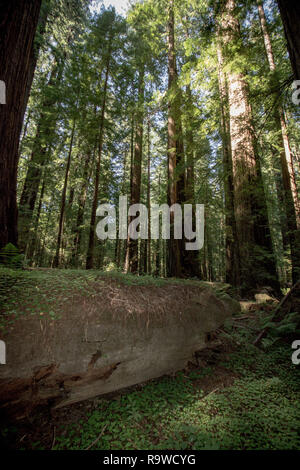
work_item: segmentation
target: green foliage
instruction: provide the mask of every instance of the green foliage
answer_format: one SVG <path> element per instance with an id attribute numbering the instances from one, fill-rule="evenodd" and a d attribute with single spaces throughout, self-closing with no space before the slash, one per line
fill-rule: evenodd
<path id="1" fill-rule="evenodd" d="M 203 279 L 223 281 L 225 277 L 225 262 L 226 256 L 224 228 L 226 224 L 224 198 L 227 175 L 223 165 L 220 96 L 216 47 L 216 28 L 222 2 L 183 0 L 174 3 L 175 23 L 175 47 L 179 88 L 168 92 L 167 79 L 168 48 L 166 42 L 168 1 L 147 0 L 133 3 L 124 18 L 116 14 L 115 9 L 102 7 L 97 14 L 87 1 L 47 0 L 44 4 L 44 10 L 48 9 L 48 20 L 43 42 L 39 32 L 36 38 L 41 48 L 25 122 L 20 154 L 18 196 L 21 201 L 29 170 L 40 173 L 37 198 L 31 220 L 26 218 L 20 228 L 29 238 L 25 252 L 32 266 L 51 266 L 56 249 L 59 216 L 72 124 L 76 121 L 71 163 L 68 179 L 60 266 L 84 268 L 86 260 L 95 177 L 95 167 L 99 149 L 99 129 L 104 87 L 104 76 L 112 33 L 110 69 L 105 113 L 98 202 L 118 203 L 119 194 L 129 194 L 137 117 L 144 113 L 144 125 L 141 200 L 144 204 L 147 198 L 146 152 L 150 152 L 150 184 L 151 202 L 167 203 L 167 128 L 168 98 L 178 94 L 176 113 L 181 113 L 185 158 L 175 171 L 176 177 L 194 162 L 194 202 L 205 204 L 205 244 L 198 257 Z M 243 72 L 247 84 L 257 147 L 257 156 L 262 168 L 264 192 L 260 186 L 257 200 L 266 198 L 273 246 L 281 285 L 286 285 L 291 279 L 290 251 L 283 244 L 284 213 L 280 199 L 279 132 L 273 112 L 282 104 L 286 112 L 288 132 L 293 153 L 297 156 L 300 143 L 296 109 L 291 102 L 287 81 L 291 72 L 277 5 L 270 1 L 266 8 L 277 71 L 270 73 L 255 2 L 250 1 L 236 7 L 236 11 L 241 27 L 241 33 L 225 50 L 224 72 Z M 101 270 L 116 262 L 115 241 L 108 240 L 95 246 L 96 266 Z M 254 247 L 256 278 L 265 285 L 273 281 L 268 272 L 268 253 Z M 166 273 L 165 242 L 161 240 L 158 247 L 152 242 L 152 252 L 158 250 L 160 257 L 159 274 Z M 138 99 L 138 77 L 144 67 L 144 100 Z M 126 248 L 122 243 L 118 268 L 123 269 Z M 74 256 L 74 238 L 80 233 L 80 243 Z M 147 141 L 146 122 L 150 120 L 150 149 Z M 152 273 L 157 269 L 154 259 L 150 262 Z M 20 208 L 20 215 L 26 214 L 26 205 Z M 77 225 L 78 214 L 82 208 L 83 214 Z M 295 165 L 295 174 L 299 182 L 299 171 Z"/>
<path id="2" fill-rule="evenodd" d="M 94 281 L 99 273 L 94 271 L 86 272 L 84 276 L 80 271 L 74 270 L 62 271 L 64 270 L 50 270 L 20 271 L 13 269 L 4 267 L 0 265 L 0 330 L 7 330 L 15 322 L 17 318 L 23 315 L 48 315 L 53 319 L 59 318 L 64 304 L 68 304 L 78 295 L 84 297 L 94 294 L 97 288 Z"/>
<path id="3" fill-rule="evenodd" d="M 263 323 L 263 328 L 268 328 L 268 334 L 266 338 L 263 338 L 262 343 L 264 347 L 269 347 L 282 338 L 289 337 L 295 337 L 300 334 L 300 312 L 289 312 L 279 321 L 274 321 L 272 315 L 266 317 Z"/>
<path id="4" fill-rule="evenodd" d="M 2 264 L 10 268 L 15 268 L 13 269 L 21 268 L 23 267 L 24 257 L 24 255 L 19 253 L 19 252 L 18 248 L 13 245 L 12 243 L 8 243 L 7 245 L 0 250 L 0 264 Z"/>
<path id="5" fill-rule="evenodd" d="M 153 381 L 141 388 L 110 400 L 98 399 L 93 410 L 84 418 L 67 426 L 63 425 L 57 430 L 55 449 L 85 449 L 103 432 L 93 449 L 117 450 L 126 449 L 146 449 L 150 450 L 169 449 L 187 450 L 228 449 L 246 450 L 257 449 L 265 450 L 278 449 L 300 449 L 299 427 L 300 411 L 299 391 L 300 381 L 299 369 L 292 365 L 288 348 L 280 346 L 266 354 L 253 347 L 244 347 L 233 353 L 225 366 L 241 376 L 231 386 L 211 393 L 204 392 L 201 388 L 201 380 L 206 376 L 215 374 L 214 368 L 202 369 L 187 374 L 179 373 L 173 378 L 166 377 L 157 381 Z"/>

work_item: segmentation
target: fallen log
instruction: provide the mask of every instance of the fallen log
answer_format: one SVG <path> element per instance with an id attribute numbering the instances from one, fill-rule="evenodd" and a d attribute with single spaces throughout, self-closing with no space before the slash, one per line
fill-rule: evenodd
<path id="1" fill-rule="evenodd" d="M 91 297 L 78 297 L 62 306 L 60 318 L 54 319 L 45 315 L 23 315 L 16 319 L 12 329 L 2 338 L 6 341 L 7 355 L 6 365 L 0 366 L 0 413 L 17 418 L 26 417 L 37 405 L 45 405 L 56 408 L 68 405 L 82 400 L 102 395 L 184 369 L 188 363 L 195 361 L 195 353 L 205 348 L 209 342 L 210 333 L 220 327 L 231 314 L 231 302 L 228 296 L 224 299 L 219 299 L 211 288 L 181 285 L 151 286 L 122 286 L 106 281 L 101 283 L 98 294 Z"/>

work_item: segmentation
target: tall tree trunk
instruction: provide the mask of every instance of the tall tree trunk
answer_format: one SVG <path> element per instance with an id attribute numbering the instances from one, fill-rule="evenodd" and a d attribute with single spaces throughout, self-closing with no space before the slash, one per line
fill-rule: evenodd
<path id="1" fill-rule="evenodd" d="M 27 258 L 32 261 L 35 251 L 37 244 L 37 236 L 39 223 L 41 212 L 42 204 L 44 197 L 45 190 L 46 184 L 46 177 L 44 173 L 43 178 L 43 180 L 40 193 L 38 206 L 33 225 L 34 226 L 33 230 L 30 231 L 30 236 L 29 241 L 27 245 L 25 254 L 26 258 Z"/>
<path id="2" fill-rule="evenodd" d="M 154 275 L 156 276 L 160 276 L 161 272 L 161 262 L 163 259 L 164 242 L 159 235 L 159 239 L 155 241 L 154 242 L 156 250 L 153 250 L 152 254 L 153 254 Z M 158 198 L 157 200 L 160 205 L 161 199 L 160 201 L 161 195 L 161 172 L 159 168 L 158 179 Z M 161 227 L 161 222 L 159 219 L 159 233 L 160 235 Z"/>
<path id="3" fill-rule="evenodd" d="M 139 73 L 138 101 L 137 105 L 137 109 L 135 114 L 136 118 L 136 131 L 131 179 L 131 194 L 130 203 L 131 205 L 140 203 L 141 191 L 141 172 L 142 166 L 143 144 L 143 128 L 144 114 L 143 110 L 144 102 L 144 64 L 142 64 Z M 138 273 L 138 240 L 133 240 L 128 235 L 127 246 L 128 253 L 127 258 L 128 267 L 127 271 L 134 273 Z M 133 221 L 135 217 L 129 217 L 129 223 Z"/>
<path id="4" fill-rule="evenodd" d="M 275 261 L 273 256 L 266 204 L 259 162 L 256 152 L 247 85 L 242 71 L 238 71 L 230 64 L 227 76 L 232 160 L 233 166 L 234 208 L 239 249 L 240 263 L 240 280 L 242 289 L 246 290 L 250 287 L 256 288 L 265 284 L 272 285 L 278 289 Z M 222 16 L 222 36 L 227 54 L 226 58 L 232 59 L 232 48 L 240 38 L 240 30 L 239 21 L 236 15 L 236 9 L 235 0 L 226 0 L 225 7 Z"/>
<path id="5" fill-rule="evenodd" d="M 292 273 L 293 281 L 296 282 L 300 272 L 299 233 L 296 232 L 300 230 L 300 206 L 294 169 L 292 152 L 291 152 L 283 110 L 281 106 L 275 110 L 275 121 L 278 132 L 281 136 L 279 143 L 281 169 L 283 186 L 284 192 L 283 199 L 287 221 L 288 235 L 291 249 L 292 267 Z M 258 9 L 260 21 L 264 42 L 266 54 L 269 66 L 271 72 L 275 72 L 276 68 L 272 46 L 262 0 L 257 0 Z"/>
<path id="6" fill-rule="evenodd" d="M 168 204 L 171 206 L 184 200 L 184 175 L 182 162 L 183 158 L 182 130 L 181 126 L 180 103 L 180 95 L 177 82 L 176 57 L 175 50 L 174 23 L 174 0 L 169 0 L 168 13 L 168 25 L 167 29 L 168 39 L 168 89 L 169 93 L 168 110 Z M 173 230 L 174 226 L 174 212 L 170 212 L 171 233 L 170 240 L 168 240 L 168 248 L 167 271 L 169 277 L 182 277 L 182 240 L 175 239 Z"/>
<path id="7" fill-rule="evenodd" d="M 116 252 L 116 262 L 117 268 L 120 268 L 122 264 L 123 266 L 124 250 L 126 253 L 126 240 L 123 240 L 119 238 L 119 230 L 117 227 L 117 231 Z M 123 173 L 121 189 L 121 193 L 123 196 L 126 192 L 126 174 L 127 158 L 128 152 L 127 147 L 124 152 L 123 165 Z"/>
<path id="8" fill-rule="evenodd" d="M 6 104 L 0 106 L 0 225 L 0 249 L 9 242 L 18 245 L 17 211 L 16 192 L 19 143 L 26 103 L 26 91 L 30 75 L 31 65 L 30 60 L 33 54 L 34 40 L 38 22 L 41 5 L 41 0 L 11 0 L 1 7 L 0 20 L 0 62 L 1 66 L 0 79 L 5 83 L 6 91 Z"/>
<path id="9" fill-rule="evenodd" d="M 112 42 L 113 38 L 111 32 L 109 40 L 105 75 L 103 91 L 103 98 L 102 105 L 100 122 L 99 139 L 99 146 L 97 162 L 95 176 L 95 184 L 91 215 L 90 226 L 89 239 L 86 262 L 86 269 L 92 269 L 94 264 L 94 246 L 96 223 L 96 213 L 98 201 L 99 188 L 100 176 L 100 171 L 104 134 L 104 125 L 106 105 L 107 96 L 108 80 L 110 72 L 111 51 L 112 47 Z"/>
<path id="10" fill-rule="evenodd" d="M 37 245 L 38 247 L 38 242 L 37 238 L 39 223 L 41 212 L 42 204 L 44 197 L 45 190 L 46 184 L 46 177 L 44 173 L 39 199 L 39 201 L 35 217 L 34 216 L 33 228 L 30 232 L 29 240 L 26 249 L 25 253 L 25 257 L 31 261 L 31 265 L 33 264 L 33 260 L 36 249 Z"/>
<path id="11" fill-rule="evenodd" d="M 276 108 L 276 121 L 278 129 L 281 130 L 281 139 L 280 146 L 283 153 L 281 159 L 287 161 L 282 166 L 282 173 L 284 173 L 287 169 L 290 181 L 289 185 L 285 189 L 285 191 L 291 192 L 292 197 L 295 209 L 297 226 L 300 228 L 300 203 L 299 201 L 292 154 L 291 150 L 283 111 L 282 107 Z M 262 0 L 257 0 L 260 21 L 264 42 L 266 54 L 271 72 L 275 72 L 276 68 L 272 46 Z"/>
<path id="12" fill-rule="evenodd" d="M 135 129 L 134 113 L 132 113 L 131 125 L 131 129 L 130 150 L 130 198 L 132 193 L 133 187 L 133 173 L 134 151 L 134 127 Z M 129 272 L 129 245 L 130 241 L 129 234 L 127 234 L 127 238 L 125 241 L 125 253 L 124 268 L 124 272 L 127 273 Z M 130 220 L 128 215 L 128 217 L 128 223 Z"/>
<path id="13" fill-rule="evenodd" d="M 41 112 L 37 126 L 36 134 L 31 155 L 19 204 L 19 243 L 21 251 L 26 251 L 26 247 L 28 242 L 28 228 L 30 227 L 43 169 L 48 155 L 49 143 L 53 137 L 54 130 L 56 125 L 56 120 L 51 112 L 51 108 L 53 108 L 57 100 L 57 95 L 54 93 L 45 97 L 41 106 Z M 53 89 L 58 86 L 63 71 L 59 68 L 57 60 L 55 60 L 48 83 L 47 89 L 51 87 Z M 43 143 L 46 131 L 49 137 L 47 144 Z"/>
<path id="14" fill-rule="evenodd" d="M 60 253 L 61 241 L 63 230 L 64 220 L 65 214 L 66 196 L 68 181 L 70 167 L 73 147 L 74 138 L 76 121 L 74 118 L 71 134 L 70 143 L 67 161 L 65 173 L 64 184 L 62 193 L 61 204 L 58 234 L 57 238 L 56 251 L 55 257 L 53 263 L 53 267 L 59 267 L 59 257 Z"/>
<path id="15" fill-rule="evenodd" d="M 187 164 L 186 173 L 185 196 L 185 202 L 193 204 L 195 201 L 195 184 L 194 177 L 195 179 L 194 170 L 194 144 L 193 127 L 192 129 L 193 121 L 193 114 L 192 110 L 193 104 L 192 94 L 190 85 L 187 85 L 186 89 L 187 103 L 188 111 L 187 109 L 186 140 L 186 150 Z"/>
<path id="16" fill-rule="evenodd" d="M 192 204 L 192 221 L 193 227 L 194 229 L 196 224 L 195 213 L 195 186 L 194 163 L 194 154 L 195 150 L 194 137 L 194 106 L 192 93 L 190 83 L 186 87 L 186 107 L 184 117 L 185 115 L 185 133 L 186 155 L 186 170 L 184 170 L 184 192 L 183 203 Z M 181 248 L 181 254 L 183 271 L 185 276 L 190 277 L 200 277 L 200 269 L 199 250 L 186 250 L 184 245 L 188 240 L 184 239 Z M 185 25 L 185 35 L 187 40 L 190 38 L 189 28 Z M 184 160 L 183 149 L 182 150 L 182 162 L 184 165 Z M 189 21 L 185 18 L 185 24 Z"/>
<path id="17" fill-rule="evenodd" d="M 150 118 L 148 118 L 148 147 L 147 170 L 147 196 L 148 218 L 148 228 L 147 251 L 147 271 L 146 269 L 147 274 L 151 274 L 151 153 L 150 130 Z"/>
<path id="18" fill-rule="evenodd" d="M 230 137 L 230 127 L 228 103 L 228 94 L 226 78 L 224 70 L 224 65 L 221 41 L 219 29 L 217 44 L 218 70 L 219 89 L 220 95 L 221 119 L 221 130 L 223 154 L 223 166 L 225 202 L 225 248 L 226 252 L 225 263 L 225 281 L 232 285 L 239 285 L 239 260 L 236 225 L 234 213 L 234 196 L 232 163 L 232 159 Z"/>
<path id="19" fill-rule="evenodd" d="M 195 144 L 194 143 L 193 116 L 193 99 L 190 85 L 187 85 L 186 90 L 186 100 L 187 108 L 185 112 L 185 117 L 186 127 L 185 132 L 186 154 L 186 165 L 185 180 L 184 197 L 182 202 L 192 205 L 192 223 L 194 230 L 196 225 L 195 212 L 195 184 L 194 161 Z M 185 250 L 185 244 L 189 240 L 183 239 L 181 250 L 181 260 L 184 275 L 188 277 L 200 277 L 200 269 L 199 250 Z M 183 157 L 181 161 L 184 161 Z"/>
<path id="20" fill-rule="evenodd" d="M 31 50 L 30 63 L 30 67 L 26 85 L 26 89 L 23 110 L 23 116 L 24 116 L 28 102 L 32 85 L 39 54 L 43 41 L 46 30 L 47 23 L 49 12 L 50 6 L 50 2 L 42 2 L 40 10 L 39 18 L 37 28 L 37 33 L 34 42 L 34 46 Z"/>
<path id="21" fill-rule="evenodd" d="M 89 182 L 90 170 L 90 164 L 92 153 L 93 152 L 89 151 L 85 157 L 84 168 L 82 178 L 82 182 L 79 194 L 78 205 L 78 209 L 75 228 L 74 232 L 75 232 L 72 251 L 72 265 L 78 265 L 77 260 L 78 255 L 80 250 L 82 230 L 82 226 L 84 219 L 84 213 L 88 186 Z M 93 153 L 94 156 L 96 147 L 95 146 Z"/>
<path id="22" fill-rule="evenodd" d="M 295 80 L 300 80 L 300 37 L 299 33 L 300 15 L 300 5 L 299 0 L 278 0 L 278 3 L 284 28 L 287 41 L 290 58 L 291 63 L 294 74 Z"/>

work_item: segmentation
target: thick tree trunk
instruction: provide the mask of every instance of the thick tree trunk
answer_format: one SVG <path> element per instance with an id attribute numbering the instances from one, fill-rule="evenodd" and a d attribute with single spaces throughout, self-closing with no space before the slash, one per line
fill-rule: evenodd
<path id="1" fill-rule="evenodd" d="M 0 249 L 9 242 L 18 245 L 17 213 L 16 191 L 19 142 L 27 99 L 26 94 L 31 68 L 30 60 L 33 54 L 35 32 L 37 28 L 41 4 L 41 0 L 11 0 L 1 7 L 0 18 L 0 62 L 1 66 L 0 78 L 6 85 L 6 104 L 0 106 L 0 228 Z"/>
<path id="2" fill-rule="evenodd" d="M 294 74 L 295 79 L 300 81 L 300 37 L 299 33 L 300 17 L 300 4 L 299 0 L 278 0 L 278 3 L 284 28 L 287 41 L 290 58 L 291 63 Z"/>
<path id="3" fill-rule="evenodd" d="M 278 287 L 275 264 L 272 248 L 265 199 L 259 162 L 256 151 L 251 118 L 251 108 L 249 103 L 247 86 L 243 72 L 230 66 L 227 74 L 231 146 L 233 169 L 234 203 L 235 216 L 240 258 L 240 282 L 243 290 L 251 287 L 255 288 L 266 283 Z M 235 15 L 236 6 L 234 0 L 227 0 L 222 17 L 222 35 L 227 54 L 226 58 L 232 59 L 232 47 L 240 37 L 240 28 L 238 19 Z"/>
<path id="4" fill-rule="evenodd" d="M 37 63 L 39 54 L 43 41 L 46 30 L 50 4 L 50 2 L 42 2 L 37 28 L 37 34 L 34 42 L 34 46 L 31 50 L 30 63 L 30 67 L 28 76 L 27 80 L 25 97 L 23 111 L 24 116 L 28 102 L 31 88 Z"/>
<path id="5" fill-rule="evenodd" d="M 289 180 L 290 180 L 289 187 L 285 187 L 285 191 L 291 192 L 295 210 L 297 226 L 300 228 L 300 204 L 299 200 L 292 155 L 284 115 L 284 110 L 280 107 L 276 109 L 276 121 L 278 129 L 281 130 L 281 142 L 279 142 L 281 148 L 284 153 L 281 159 L 285 158 L 286 162 L 282 168 L 282 173 L 286 169 L 288 170 Z M 272 46 L 262 0 L 257 0 L 261 27 L 265 46 L 266 55 L 268 60 L 270 71 L 274 72 L 276 69 Z"/>
<path id="6" fill-rule="evenodd" d="M 280 158 L 282 178 L 284 194 L 283 195 L 283 201 L 287 222 L 288 236 L 291 249 L 292 273 L 293 282 L 297 281 L 300 271 L 300 251 L 297 229 L 300 230 L 300 206 L 294 168 L 292 153 L 290 147 L 284 115 L 284 110 L 280 107 L 275 110 L 275 123 L 281 137 L 277 145 L 281 149 L 280 154 Z M 257 0 L 260 21 L 264 42 L 266 54 L 269 66 L 271 72 L 275 72 L 276 68 L 272 46 L 262 0 Z"/>
<path id="7" fill-rule="evenodd" d="M 168 25 L 167 29 L 168 39 L 168 89 L 169 93 L 168 112 L 168 202 L 169 206 L 184 201 L 184 174 L 183 161 L 184 157 L 183 152 L 182 129 L 180 107 L 180 90 L 178 89 L 176 63 L 174 28 L 174 0 L 169 0 L 168 15 Z M 171 277 L 180 277 L 183 275 L 182 264 L 182 255 L 183 241 L 174 238 L 174 212 L 170 211 L 171 232 L 170 240 L 168 240 L 167 275 Z"/>

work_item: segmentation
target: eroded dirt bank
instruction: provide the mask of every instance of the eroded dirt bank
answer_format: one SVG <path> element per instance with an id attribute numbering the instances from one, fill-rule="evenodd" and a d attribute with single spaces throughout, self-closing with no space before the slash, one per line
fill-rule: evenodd
<path id="1" fill-rule="evenodd" d="M 7 364 L 1 367 L 0 374 L 1 391 L 0 396 L 1 414 L 23 418 L 39 405 L 44 404 L 57 408 L 89 398 L 102 395 L 183 369 L 191 362 L 196 362 L 195 352 L 205 349 L 210 339 L 210 333 L 216 330 L 232 313 L 233 304 L 228 296 L 218 297 L 212 289 L 206 286 L 170 283 L 159 285 L 124 285 L 115 279 L 97 277 L 92 281 L 93 289 L 86 295 L 76 292 L 58 305 L 55 312 L 50 315 L 43 312 L 18 316 L 2 336 L 7 346 Z M 48 297 L 55 296 L 52 286 L 48 291 Z"/>

